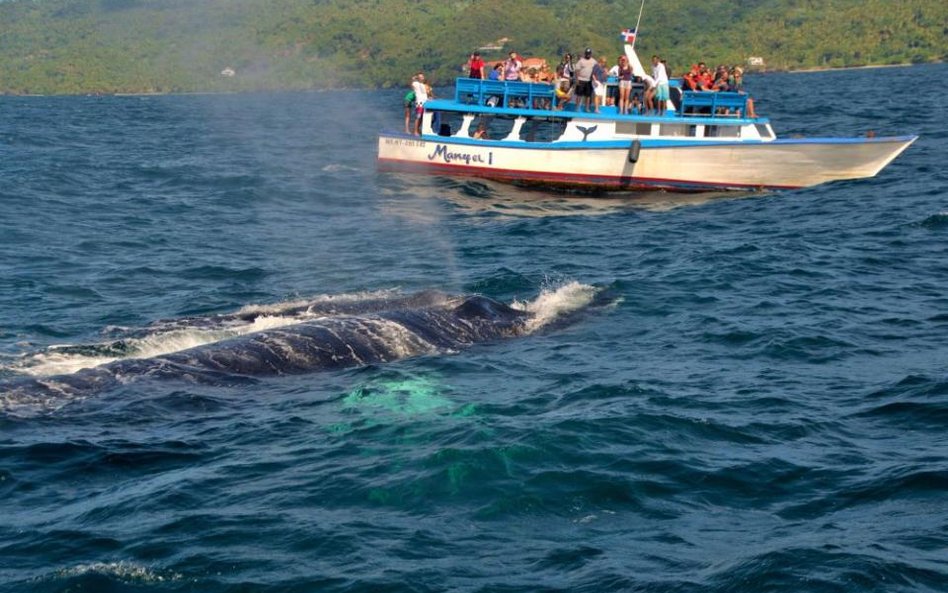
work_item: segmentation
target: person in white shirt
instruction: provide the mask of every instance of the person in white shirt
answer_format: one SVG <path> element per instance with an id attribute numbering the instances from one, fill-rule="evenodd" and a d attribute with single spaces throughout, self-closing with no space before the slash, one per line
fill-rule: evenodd
<path id="1" fill-rule="evenodd" d="M 663 115 L 665 114 L 667 103 L 670 97 L 669 88 L 669 81 L 665 67 L 658 55 L 652 55 L 652 62 L 653 66 L 652 73 L 652 77 L 655 82 L 655 88 L 654 97 L 658 114 Z"/>
<path id="2" fill-rule="evenodd" d="M 414 131 L 415 135 L 421 135 L 421 127 L 425 103 L 428 99 L 428 92 L 430 87 L 426 84 L 424 74 L 419 72 L 414 79 L 412 83 L 412 88 L 415 93 L 415 122 Z"/>

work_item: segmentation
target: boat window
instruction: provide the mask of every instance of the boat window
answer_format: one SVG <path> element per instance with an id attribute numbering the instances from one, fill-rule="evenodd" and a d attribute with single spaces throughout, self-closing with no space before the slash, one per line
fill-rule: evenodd
<path id="1" fill-rule="evenodd" d="M 705 127 L 705 137 L 730 138 L 736 138 L 740 137 L 740 127 L 735 125 L 723 125 L 719 126 L 715 125 L 709 125 Z"/>
<path id="2" fill-rule="evenodd" d="M 490 114 L 480 114 L 475 117 L 470 126 L 469 133 L 471 137 L 495 140 L 502 140 L 507 137 L 512 130 L 515 118 L 510 116 L 498 116 Z"/>
<path id="3" fill-rule="evenodd" d="M 641 136 L 651 136 L 652 123 L 639 123 L 623 121 L 616 121 L 616 133 L 621 134 Z"/>
<path id="4" fill-rule="evenodd" d="M 773 134 L 768 125 L 764 124 L 755 124 L 757 130 L 759 134 L 762 139 L 768 139 L 773 137 Z"/>
<path id="5" fill-rule="evenodd" d="M 551 142 L 560 138 L 566 129 L 567 120 L 564 118 L 528 118 L 521 129 L 520 136 L 520 140 L 528 142 Z"/>
<path id="6" fill-rule="evenodd" d="M 695 127 L 684 124 L 661 124 L 659 134 L 662 136 L 680 137 L 689 135 L 689 128 Z"/>
<path id="7" fill-rule="evenodd" d="M 433 133 L 442 136 L 449 136 L 455 133 L 460 129 L 462 121 L 462 114 L 455 112 L 432 111 L 432 123 L 431 125 Z"/>

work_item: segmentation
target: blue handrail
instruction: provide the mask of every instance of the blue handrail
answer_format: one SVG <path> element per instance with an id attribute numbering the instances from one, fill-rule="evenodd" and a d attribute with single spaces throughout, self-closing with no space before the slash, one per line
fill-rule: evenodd
<path id="1" fill-rule="evenodd" d="M 483 106 L 510 107 L 517 105 L 529 109 L 542 107 L 541 103 L 556 104 L 555 88 L 551 85 L 546 83 L 533 83 L 517 81 L 500 81 L 464 78 L 457 78 L 455 88 L 455 101 L 462 104 L 471 104 Z"/>

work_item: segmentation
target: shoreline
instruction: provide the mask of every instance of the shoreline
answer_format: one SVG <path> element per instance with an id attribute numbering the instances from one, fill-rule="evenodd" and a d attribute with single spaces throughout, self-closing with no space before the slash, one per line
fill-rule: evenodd
<path id="1" fill-rule="evenodd" d="M 836 67 L 815 67 L 777 71 L 770 71 L 773 72 L 798 73 L 830 72 L 833 71 L 857 70 L 878 69 L 901 68 L 929 64 L 933 64 L 944 63 L 941 61 L 934 61 L 932 62 L 926 62 L 918 64 L 910 62 L 895 64 L 886 64 Z"/>

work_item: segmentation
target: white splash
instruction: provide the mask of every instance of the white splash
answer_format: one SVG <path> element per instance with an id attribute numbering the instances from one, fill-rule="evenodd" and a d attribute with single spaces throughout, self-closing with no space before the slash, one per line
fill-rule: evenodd
<path id="1" fill-rule="evenodd" d="M 534 317 L 527 324 L 528 331 L 533 332 L 561 316 L 581 309 L 589 305 L 598 291 L 596 287 L 580 283 L 575 281 L 571 281 L 554 289 L 545 289 L 532 301 L 524 303 L 514 302 L 511 307 L 533 313 Z"/>
<path id="2" fill-rule="evenodd" d="M 127 583 L 158 583 L 172 581 L 178 581 L 184 578 L 181 574 L 170 571 L 164 571 L 156 570 L 132 563 L 123 561 L 119 562 L 97 562 L 86 564 L 82 564 L 72 567 L 59 570 L 54 575 L 60 578 L 67 578 L 92 574 L 97 574 L 114 578 Z"/>
<path id="3" fill-rule="evenodd" d="M 360 170 L 355 167 L 350 166 L 341 164 L 328 164 L 323 167 L 321 171 L 328 172 L 355 172 Z"/>

